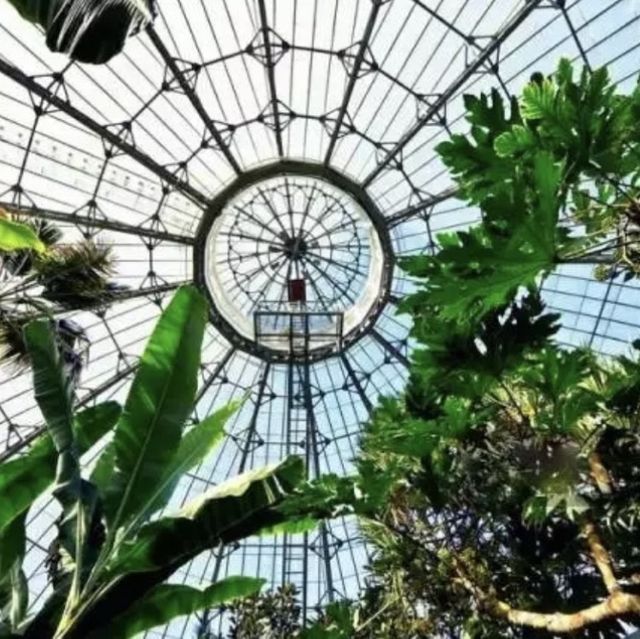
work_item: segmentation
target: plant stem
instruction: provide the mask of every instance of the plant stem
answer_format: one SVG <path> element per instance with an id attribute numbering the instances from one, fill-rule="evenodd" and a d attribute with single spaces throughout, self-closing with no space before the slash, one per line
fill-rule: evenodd
<path id="1" fill-rule="evenodd" d="M 514 395 L 511 390 L 504 382 L 500 380 L 499 383 L 500 387 L 504 390 L 513 406 L 520 416 L 524 425 L 528 424 L 527 423 L 527 417 L 517 401 Z"/>
<path id="2" fill-rule="evenodd" d="M 389 600 L 377 611 L 372 615 L 366 619 L 363 623 L 354 628 L 354 630 L 356 633 L 362 630 L 380 615 L 394 603 L 398 600 L 397 596 Z"/>
<path id="3" fill-rule="evenodd" d="M 454 567 L 458 576 L 457 580 L 474 598 L 483 609 L 494 618 L 503 619 L 516 625 L 545 630 L 552 633 L 567 634 L 572 633 L 610 618 L 623 616 L 633 613 L 640 614 L 640 596 L 626 593 L 618 589 L 613 592 L 603 601 L 572 613 L 543 613 L 515 608 L 496 597 L 495 593 L 484 592 L 468 577 L 460 566 L 460 562 L 455 562 Z"/>
<path id="4" fill-rule="evenodd" d="M 558 263 L 573 263 L 577 260 L 582 260 L 586 258 L 599 259 L 613 261 L 613 257 L 603 251 L 611 251 L 635 244 L 637 244 L 637 240 L 631 240 L 623 242 L 619 241 L 619 238 L 611 238 L 580 251 L 575 252 L 564 256 L 559 256 Z"/>
<path id="5" fill-rule="evenodd" d="M 615 576 L 610 555 L 604 546 L 595 525 L 591 522 L 587 522 L 584 526 L 583 529 L 593 560 L 601 575 L 606 588 L 610 595 L 620 591 L 620 586 Z"/>
<path id="6" fill-rule="evenodd" d="M 609 495 L 613 492 L 612 484 L 610 476 L 606 468 L 603 464 L 600 456 L 598 452 L 595 450 L 589 454 L 588 459 L 591 477 L 602 494 Z"/>

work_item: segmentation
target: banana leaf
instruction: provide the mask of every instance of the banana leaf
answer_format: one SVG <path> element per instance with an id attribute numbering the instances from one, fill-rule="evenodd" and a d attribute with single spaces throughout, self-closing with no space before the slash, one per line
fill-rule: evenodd
<path id="1" fill-rule="evenodd" d="M 100 64 L 107 62 L 124 48 L 127 37 L 137 30 L 149 24 L 153 20 L 154 4 L 152 0 L 8 0 L 24 18 L 42 27 L 46 34 L 46 44 L 52 51 L 64 53 L 81 62 Z"/>
<path id="2" fill-rule="evenodd" d="M 11 523 L 0 536 L 0 583 L 6 578 L 13 566 L 17 563 L 21 565 L 25 553 L 26 535 L 25 526 L 26 514 L 25 512 Z"/>
<path id="3" fill-rule="evenodd" d="M 0 251 L 33 250 L 39 253 L 45 252 L 46 247 L 32 228 L 27 225 L 12 221 L 0 216 Z"/>
<path id="4" fill-rule="evenodd" d="M 116 426 L 113 443 L 115 450 L 113 474 L 103 492 L 106 516 L 110 529 L 114 531 L 146 511 L 158 484 L 170 467 L 179 447 L 184 425 L 192 410 L 197 384 L 201 345 L 207 318 L 207 307 L 204 297 L 193 287 L 181 287 L 160 318 L 146 347 L 128 395 L 121 418 Z"/>
<path id="5" fill-rule="evenodd" d="M 180 442 L 177 453 L 171 461 L 162 478 L 158 481 L 146 507 L 141 511 L 136 521 L 141 523 L 151 515 L 167 505 L 181 476 L 191 470 L 208 457 L 223 437 L 225 423 L 238 408 L 241 402 L 232 402 L 193 427 L 190 431 L 186 433 Z M 109 470 L 113 469 L 112 463 L 115 450 L 108 447 L 104 452 L 105 460 L 100 459 L 92 477 L 98 486 L 106 490 L 110 476 Z"/>
<path id="6" fill-rule="evenodd" d="M 187 562 L 202 552 L 258 534 L 265 528 L 271 528 L 286 519 L 276 508 L 304 479 L 304 468 L 301 458 L 291 457 L 278 465 L 249 472 L 227 481 L 208 491 L 173 517 L 162 518 L 143 526 L 136 538 L 123 544 L 108 566 L 103 580 L 104 586 L 100 599 L 87 609 L 65 639 L 84 639 L 97 628 L 108 627 L 115 616 L 125 613 L 133 601 L 143 597 Z M 37 633 L 25 632 L 25 639 L 36 639 Z M 36 618 L 36 625 L 47 621 Z"/>
<path id="7" fill-rule="evenodd" d="M 111 574 L 148 571 L 166 564 L 169 557 L 172 564 L 184 557 L 186 561 L 202 550 L 215 547 L 220 543 L 229 543 L 245 536 L 244 529 L 249 534 L 255 534 L 265 527 L 271 527 L 275 522 L 271 522 L 271 508 L 293 491 L 303 478 L 303 463 L 299 457 L 290 457 L 277 466 L 269 466 L 244 473 L 226 481 L 210 489 L 181 509 L 176 516 L 163 518 L 142 527 L 137 537 L 131 542 L 125 542 L 111 569 Z M 263 514 L 269 515 L 262 519 Z"/>
<path id="8" fill-rule="evenodd" d="M 26 550 L 25 512 L 11 523 L 0 536 L 0 618 L 8 629 L 15 628 L 25 616 L 28 604 L 28 589 L 25 576 L 22 570 L 22 564 Z"/>
<path id="9" fill-rule="evenodd" d="M 17 628 L 25 616 L 28 607 L 29 593 L 26 578 L 21 566 L 16 565 L 11 568 L 9 573 L 0 583 L 0 638 L 7 636 L 14 636 L 9 634 L 11 630 Z"/>
<path id="10" fill-rule="evenodd" d="M 93 469 L 90 480 L 97 487 L 101 494 L 105 494 L 114 469 L 116 452 L 114 442 L 110 441 L 103 449 Z"/>
<path id="11" fill-rule="evenodd" d="M 73 388 L 69 377 L 65 375 L 54 333 L 49 320 L 39 320 L 29 323 L 25 330 L 25 338 L 32 362 L 35 397 L 45 420 L 47 428 L 57 453 L 61 455 L 72 451 L 75 445 L 73 422 L 72 400 Z"/>
<path id="12" fill-rule="evenodd" d="M 57 454 L 53 441 L 49 433 L 45 431 L 24 456 L 0 465 L 0 536 L 10 523 L 24 513 L 39 496 L 48 488 L 55 478 Z M 80 454 L 86 452 L 108 432 L 116 423 L 121 411 L 120 406 L 115 402 L 111 401 L 86 409 L 75 415 L 74 422 L 74 432 Z"/>
<path id="13" fill-rule="evenodd" d="M 191 614 L 209 607 L 217 606 L 234 599 L 247 597 L 257 593 L 264 584 L 265 580 L 239 576 L 224 579 L 202 590 L 188 586 L 171 584 L 157 586 L 145 597 L 124 614 L 114 619 L 108 628 L 102 628 L 88 635 L 87 639 L 110 639 L 114 637 L 121 639 L 127 639 L 154 627 L 165 624 L 177 617 Z"/>
<path id="14" fill-rule="evenodd" d="M 25 338 L 32 363 L 35 397 L 46 422 L 47 428 L 58 456 L 53 494 L 62 506 L 62 518 L 58 525 L 60 544 L 76 563 L 70 597 L 71 604 L 78 598 L 83 577 L 87 573 L 96 554 L 96 548 L 86 542 L 92 530 L 98 525 L 97 492 L 94 486 L 82 479 L 81 475 L 78 449 L 74 434 L 72 404 L 72 379 L 65 373 L 55 335 L 50 322 L 39 320 L 30 323 L 25 330 Z"/>

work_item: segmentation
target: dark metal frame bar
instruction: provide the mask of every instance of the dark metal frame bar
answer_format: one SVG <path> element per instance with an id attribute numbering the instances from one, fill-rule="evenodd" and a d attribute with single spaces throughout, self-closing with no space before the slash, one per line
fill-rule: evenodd
<path id="1" fill-rule="evenodd" d="M 71 213 L 40 208 L 36 206 L 30 207 L 18 206 L 8 202 L 0 202 L 0 208 L 17 215 L 49 220 L 67 224 L 77 224 L 104 230 L 108 230 L 163 241 L 173 242 L 179 244 L 194 245 L 195 237 L 127 224 L 119 221 L 107 218 L 83 216 Z"/>
<path id="2" fill-rule="evenodd" d="M 256 430 L 257 422 L 260 409 L 262 405 L 265 390 L 271 366 L 270 362 L 266 362 L 260 383 L 253 412 L 250 423 L 245 433 L 245 440 L 239 467 L 239 472 L 241 473 L 245 471 L 247 461 L 249 456 L 251 439 Z"/>
<path id="3" fill-rule="evenodd" d="M 371 332 L 372 337 L 382 346 L 384 350 L 389 352 L 395 359 L 408 369 L 410 366 L 410 362 L 408 358 L 400 352 L 400 350 L 392 344 L 377 330 L 373 329 Z"/>
<path id="4" fill-rule="evenodd" d="M 278 103 L 276 83 L 274 70 L 275 66 L 272 55 L 271 48 L 271 44 L 269 40 L 269 28 L 267 18 L 265 0 L 258 0 L 258 4 L 266 58 L 266 65 L 268 81 L 270 92 L 270 98 L 273 114 L 277 148 L 279 157 L 284 157 L 284 150 L 282 138 L 282 132 L 278 107 Z"/>
<path id="5" fill-rule="evenodd" d="M 403 209 L 387 217 L 387 224 L 390 229 L 421 213 L 426 209 L 456 196 L 458 191 L 457 187 L 451 187 L 442 192 Z"/>
<path id="6" fill-rule="evenodd" d="M 343 351 L 340 355 L 341 360 L 363 403 L 370 414 L 374 408 L 372 403 L 366 394 L 359 380 L 356 375 L 354 370 L 346 355 Z"/>
<path id="7" fill-rule="evenodd" d="M 462 86 L 490 60 L 492 55 L 498 50 L 501 45 L 526 19 L 538 6 L 542 0 L 528 0 L 522 8 L 503 28 L 481 52 L 447 88 L 434 100 L 425 113 L 400 139 L 368 175 L 363 179 L 362 186 L 367 187 L 378 177 L 395 156 L 403 150 L 411 141 L 440 111 Z"/>
<path id="8" fill-rule="evenodd" d="M 227 364 L 235 352 L 237 350 L 232 346 L 227 349 L 227 350 L 221 360 L 219 361 L 214 370 L 208 377 L 201 387 L 197 392 L 194 403 L 197 412 L 197 404 L 200 402 L 204 395 L 213 384 L 218 376 Z"/>
<path id="9" fill-rule="evenodd" d="M 37 83 L 34 79 L 4 60 L 0 57 L 0 72 L 13 80 L 32 93 L 44 99 L 50 104 L 71 117 L 100 137 L 130 156 L 166 183 L 172 186 L 199 205 L 205 207 L 208 203 L 208 198 L 202 193 L 187 182 L 178 178 L 175 174 L 156 162 L 149 156 L 132 144 L 128 143 L 115 133 L 96 121 L 64 99 L 53 93 L 48 89 Z M 63 74 L 54 74 L 54 78 L 63 81 Z"/>
<path id="10" fill-rule="evenodd" d="M 345 115 L 355 87 L 363 60 L 371 38 L 377 17 L 381 7 L 381 3 L 373 0 L 371 9 L 360 44 L 359 49 L 353 64 L 343 99 L 329 143 L 324 162 L 328 166 L 335 148 Z"/>
<path id="11" fill-rule="evenodd" d="M 311 393 L 310 378 L 310 366 L 305 363 L 304 367 L 303 386 L 305 411 L 307 416 L 307 447 L 311 449 L 311 457 L 313 462 L 315 477 L 319 478 L 321 474 L 320 469 L 317 435 L 318 430 Z M 331 561 L 328 539 L 327 528 L 324 522 L 319 523 L 319 533 L 322 547 L 321 554 L 325 569 L 327 584 L 327 595 L 329 602 L 333 602 L 335 598 L 335 590 L 333 580 Z"/>
<path id="12" fill-rule="evenodd" d="M 168 50 L 152 26 L 148 26 L 146 30 L 149 37 L 161 56 L 165 63 L 179 83 L 181 88 L 202 120 L 223 154 L 237 175 L 242 173 L 242 169 L 210 117 L 209 116 L 195 90 L 191 87 L 178 67 L 175 60 L 170 54 Z"/>

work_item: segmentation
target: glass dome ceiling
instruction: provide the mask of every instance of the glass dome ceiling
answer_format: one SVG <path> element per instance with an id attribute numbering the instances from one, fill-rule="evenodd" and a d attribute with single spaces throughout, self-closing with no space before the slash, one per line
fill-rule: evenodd
<path id="1" fill-rule="evenodd" d="M 209 291 L 214 308 L 206 339 L 195 420 L 248 391 L 249 399 L 227 427 L 228 436 L 215 455 L 181 482 L 174 499 L 177 506 L 224 478 L 297 452 L 307 458 L 310 475 L 348 472 L 357 448 L 360 428 L 379 395 L 399 392 L 406 376 L 410 345 L 406 318 L 395 315 L 395 305 L 413 285 L 393 263 L 396 256 L 433 249 L 435 234 L 476 222 L 479 213 L 455 199 L 449 178 L 433 148 L 453 132 L 466 130 L 461 94 L 497 87 L 506 94 L 518 91 L 533 71 L 551 72 L 561 55 L 593 67 L 607 64 L 623 90 L 632 87 L 640 67 L 640 4 L 635 0 L 487 0 L 190 0 L 160 0 L 154 28 L 129 41 L 124 52 L 105 67 L 86 67 L 49 52 L 36 29 L 22 21 L 7 2 L 0 2 L 0 207 L 56 222 L 69 242 L 90 236 L 115 248 L 118 282 L 129 287 L 107 311 L 74 313 L 91 338 L 90 363 L 82 379 L 79 404 L 123 396 L 142 348 L 162 305 L 181 283 L 196 280 Z M 351 519 L 331 521 L 307 535 L 255 539 L 200 556 L 173 579 L 200 585 L 225 574 L 257 574 L 274 584 L 295 582 L 307 609 L 359 590 L 368 554 Z M 603 352 L 621 351 L 637 330 L 640 295 L 636 283 L 593 281 L 590 265 L 565 266 L 546 281 L 546 302 L 564 315 L 560 340 L 569 345 L 586 343 Z M 282 301 L 291 274 L 309 278 L 308 302 L 344 312 L 350 338 L 308 358 L 288 360 L 256 343 L 249 330 L 233 324 L 241 313 L 247 318 L 263 303 Z M 28 376 L 0 372 L 0 445 L 3 458 L 19 453 L 41 429 Z M 48 587 L 44 563 L 57 514 L 54 504 L 45 499 L 30 515 L 27 568 L 33 606 L 41 605 Z M 194 619 L 181 619 L 149 637 L 191 637 Z"/>

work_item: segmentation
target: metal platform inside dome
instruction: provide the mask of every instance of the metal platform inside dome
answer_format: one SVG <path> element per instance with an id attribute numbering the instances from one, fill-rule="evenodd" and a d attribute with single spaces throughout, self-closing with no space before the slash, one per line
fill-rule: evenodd
<path id="1" fill-rule="evenodd" d="M 292 302 L 266 302 L 259 304 L 254 314 L 255 338 L 257 343 L 270 349 L 283 350 L 291 357 L 305 359 L 313 349 L 318 347 L 338 350 L 342 348 L 344 313 L 337 311 L 325 311 L 322 306 L 304 303 Z"/>

